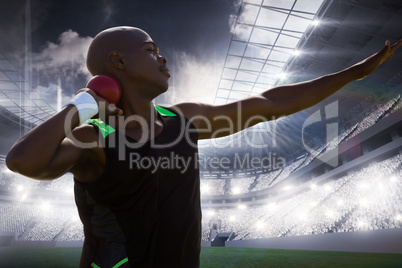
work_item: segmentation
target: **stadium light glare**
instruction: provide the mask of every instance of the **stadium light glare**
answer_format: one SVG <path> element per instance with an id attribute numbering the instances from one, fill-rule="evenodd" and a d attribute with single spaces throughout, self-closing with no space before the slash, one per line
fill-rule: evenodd
<path id="1" fill-rule="evenodd" d="M 209 185 L 207 184 L 203 184 L 201 187 L 201 192 L 202 194 L 206 194 L 209 193 Z"/>
<path id="2" fill-rule="evenodd" d="M 9 174 L 14 173 L 12 171 L 7 168 L 8 167 L 4 165 L 3 172 Z"/>
<path id="3" fill-rule="evenodd" d="M 358 185 L 359 189 L 363 190 L 368 188 L 368 184 L 363 182 Z"/>
<path id="4" fill-rule="evenodd" d="M 28 195 L 27 193 L 24 193 L 21 197 L 19 201 L 21 202 L 25 201 Z"/>
<path id="5" fill-rule="evenodd" d="M 210 210 L 206 213 L 210 216 L 214 216 L 215 215 L 215 211 L 211 210 Z"/>
<path id="6" fill-rule="evenodd" d="M 357 226 L 360 227 L 364 227 L 368 224 L 367 223 L 361 220 L 359 222 L 358 220 Z"/>
<path id="7" fill-rule="evenodd" d="M 265 226 L 263 222 L 259 221 L 257 221 L 256 224 L 257 229 L 261 229 Z"/>
<path id="8" fill-rule="evenodd" d="M 325 185 L 324 188 L 325 191 L 327 192 L 331 191 L 331 187 L 329 185 Z"/>
<path id="9" fill-rule="evenodd" d="M 284 187 L 283 190 L 288 191 L 294 188 L 293 187 L 292 185 L 288 185 Z"/>
<path id="10" fill-rule="evenodd" d="M 396 215 L 395 219 L 398 221 L 402 221 L 402 215 L 401 214 L 397 214 L 399 215 Z"/>
<path id="11" fill-rule="evenodd" d="M 24 190 L 24 187 L 21 185 L 17 185 L 17 191 L 20 192 Z"/>
<path id="12" fill-rule="evenodd" d="M 369 203 L 367 199 L 365 198 L 361 198 L 359 201 L 360 205 L 364 207 L 367 207 Z"/>
<path id="13" fill-rule="evenodd" d="M 276 210 L 277 208 L 277 207 L 276 203 L 268 203 L 267 205 L 267 209 L 272 212 Z"/>
<path id="14" fill-rule="evenodd" d="M 230 222 L 234 222 L 236 219 L 236 217 L 234 216 L 230 216 L 229 219 Z"/>
<path id="15" fill-rule="evenodd" d="M 44 202 L 42 202 L 41 207 L 42 210 L 46 211 L 50 209 L 51 207 L 50 203 L 46 201 Z"/>
<path id="16" fill-rule="evenodd" d="M 307 220 L 308 216 L 306 212 L 300 212 L 298 215 L 298 217 L 299 219 L 304 221 Z"/>
<path id="17" fill-rule="evenodd" d="M 288 74 L 283 72 L 280 73 L 276 76 L 281 80 L 285 80 L 288 76 Z"/>
<path id="18" fill-rule="evenodd" d="M 333 210 L 330 209 L 326 211 L 326 216 L 330 218 L 334 217 L 335 213 Z"/>
<path id="19" fill-rule="evenodd" d="M 340 200 L 337 201 L 337 204 L 338 206 L 342 206 L 344 203 L 344 201 L 340 199 Z"/>
<path id="20" fill-rule="evenodd" d="M 239 194 L 240 192 L 240 188 L 238 187 L 234 187 L 233 190 L 233 194 Z"/>
<path id="21" fill-rule="evenodd" d="M 315 27 L 319 26 L 321 22 L 319 21 L 321 20 L 315 19 L 311 22 L 311 25 Z"/>
<path id="22" fill-rule="evenodd" d="M 294 50 L 292 53 L 293 56 L 297 57 L 301 55 L 301 51 L 299 50 Z"/>
<path id="23" fill-rule="evenodd" d="M 67 195 L 73 195 L 74 193 L 74 192 L 73 188 L 67 188 L 65 192 L 66 192 Z"/>
<path id="24" fill-rule="evenodd" d="M 313 190 L 317 189 L 317 185 L 315 184 L 313 184 L 309 187 Z"/>
<path id="25" fill-rule="evenodd" d="M 393 176 L 390 178 L 390 182 L 395 183 L 397 180 L 395 176 Z"/>
<path id="26" fill-rule="evenodd" d="M 238 206 L 238 209 L 242 209 L 243 210 L 247 208 L 245 205 L 242 204 Z"/>

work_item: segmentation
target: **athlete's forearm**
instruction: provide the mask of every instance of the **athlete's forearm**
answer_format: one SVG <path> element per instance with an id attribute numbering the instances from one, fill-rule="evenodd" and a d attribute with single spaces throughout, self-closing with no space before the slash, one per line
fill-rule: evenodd
<path id="1" fill-rule="evenodd" d="M 336 73 L 320 77 L 316 79 L 301 83 L 276 87 L 262 93 L 262 96 L 272 101 L 281 107 L 281 115 L 288 115 L 308 108 L 322 101 L 342 88 L 349 83 L 361 78 L 357 65 L 351 67 Z"/>
<path id="2" fill-rule="evenodd" d="M 386 41 L 384 48 L 378 52 L 358 63 L 337 73 L 324 76 L 317 79 L 302 83 L 274 88 L 263 93 L 262 96 L 275 103 L 277 108 L 276 111 L 282 114 L 279 115 L 286 115 L 294 113 L 310 107 L 318 103 L 334 93 L 349 83 L 366 77 L 373 73 L 380 65 L 392 57 L 395 50 L 397 50 L 402 44 L 402 40 L 391 46 L 389 41 Z"/>
<path id="3" fill-rule="evenodd" d="M 30 131 L 16 142 L 9 152 L 6 159 L 6 163 L 9 169 L 29 177 L 34 177 L 46 168 L 56 153 L 60 145 L 72 129 L 73 129 L 79 125 L 79 118 L 77 109 L 74 105 L 69 105 L 46 121 Z"/>

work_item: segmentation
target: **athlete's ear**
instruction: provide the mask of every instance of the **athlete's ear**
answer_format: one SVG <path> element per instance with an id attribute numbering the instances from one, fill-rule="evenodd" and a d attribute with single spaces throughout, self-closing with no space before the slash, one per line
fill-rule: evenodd
<path id="1" fill-rule="evenodd" d="M 108 63 L 113 67 L 119 69 L 124 69 L 124 62 L 122 58 L 121 53 L 117 51 L 112 51 L 108 53 Z"/>

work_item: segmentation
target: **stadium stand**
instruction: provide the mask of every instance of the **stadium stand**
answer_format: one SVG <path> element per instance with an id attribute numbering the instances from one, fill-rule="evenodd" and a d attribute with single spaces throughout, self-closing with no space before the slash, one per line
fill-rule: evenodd
<path id="1" fill-rule="evenodd" d="M 401 152 L 397 150 L 392 156 L 379 157 L 380 160 L 366 162 L 363 166 L 350 170 L 343 175 L 315 182 L 309 181 L 297 187 L 297 190 L 287 189 L 291 194 L 273 195 L 250 205 L 240 201 L 244 193 L 252 194 L 281 187 L 281 191 L 286 192 L 286 183 L 295 172 L 300 170 L 308 156 L 301 157 L 283 169 L 268 173 L 236 178 L 210 179 L 202 179 L 201 189 L 204 201 L 214 195 L 224 196 L 227 203 L 220 204 L 217 208 L 203 207 L 203 241 L 209 241 L 214 238 L 211 230 L 214 224 L 214 234 L 223 233 L 234 233 L 235 240 L 307 235 L 315 234 L 398 228 L 402 228 L 402 212 L 400 204 L 402 203 L 402 174 L 401 170 L 402 160 Z M 59 179 L 48 182 L 40 182 L 9 172 L 2 161 L 0 177 L 0 204 L 1 220 L 0 231 L 16 233 L 17 240 L 28 241 L 71 241 L 83 239 L 82 226 L 71 198 L 72 188 L 72 177 L 69 173 Z M 70 199 L 70 205 L 60 205 L 63 198 Z M 391 114 L 399 116 L 400 111 L 396 108 Z M 228 180 L 230 187 L 226 194 L 224 189 Z M 231 198 L 238 202 L 229 207 Z M 30 193 L 27 199 L 22 199 L 25 193 Z M 280 178 L 277 184 L 271 182 Z M 256 181 L 255 188 L 250 186 Z M 68 191 L 69 195 L 60 195 Z"/>

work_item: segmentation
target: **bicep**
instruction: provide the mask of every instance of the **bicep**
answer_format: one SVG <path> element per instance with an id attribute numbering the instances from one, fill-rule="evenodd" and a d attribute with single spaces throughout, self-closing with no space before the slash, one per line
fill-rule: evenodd
<path id="1" fill-rule="evenodd" d="M 72 172 L 75 177 L 79 177 L 79 179 L 86 180 L 82 178 L 87 174 L 96 171 L 93 169 L 87 167 L 97 166 L 95 164 L 101 161 L 103 149 L 102 151 L 99 146 L 98 134 L 92 126 L 86 125 L 76 129 L 67 137 L 62 141 L 53 157 L 41 175 L 39 179 L 47 180 L 45 179 L 53 179 L 59 177 L 68 172 Z"/>
<path id="2" fill-rule="evenodd" d="M 220 105 L 214 105 L 194 103 L 186 103 L 177 105 L 186 117 L 191 120 L 198 130 L 200 139 L 204 139 L 217 138 L 230 135 L 259 123 L 275 119 L 281 115 L 281 109 L 279 105 L 262 96 L 255 96 L 231 103 Z"/>
<path id="3" fill-rule="evenodd" d="M 68 172 L 72 172 L 76 164 L 82 157 L 84 152 L 82 148 L 77 147 L 71 139 L 65 138 L 60 145 L 52 159 L 46 168 L 42 173 L 37 176 L 37 179 L 54 179 L 59 177 Z"/>

